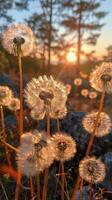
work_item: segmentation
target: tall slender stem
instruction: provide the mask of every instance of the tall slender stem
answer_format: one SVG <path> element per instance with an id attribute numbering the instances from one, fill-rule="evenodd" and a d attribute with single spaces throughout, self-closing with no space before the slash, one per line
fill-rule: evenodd
<path id="1" fill-rule="evenodd" d="M 15 200 L 18 200 L 19 198 L 19 193 L 21 180 L 21 176 L 20 172 L 18 172 L 17 181 L 15 193 Z"/>
<path id="2" fill-rule="evenodd" d="M 83 200 L 83 179 L 81 180 L 80 189 L 80 200 Z"/>
<path id="3" fill-rule="evenodd" d="M 40 200 L 41 199 L 40 194 L 40 177 L 38 173 L 37 176 L 37 200 Z"/>
<path id="4" fill-rule="evenodd" d="M 59 163 L 61 164 L 61 188 L 62 186 L 61 193 L 61 200 L 64 200 L 64 182 L 65 184 L 64 177 L 64 166 L 63 162 Z"/>
<path id="5" fill-rule="evenodd" d="M 19 141 L 21 138 L 22 133 L 23 135 L 23 84 L 22 69 L 22 57 L 21 44 L 19 45 L 17 45 L 17 56 L 18 60 L 19 74 L 19 82 L 20 92 L 19 90 L 20 96 L 20 108 L 19 123 Z M 18 171 L 19 176 L 18 174 L 18 178 L 16 187 L 15 196 L 15 200 L 18 200 L 19 196 L 19 192 L 21 180 L 21 176 L 22 177 L 20 173 Z"/>
<path id="6" fill-rule="evenodd" d="M 4 107 L 0 106 L 1 120 L 1 124 L 3 135 L 3 139 L 5 143 L 6 141 L 6 133 L 4 119 L 4 113 L 3 108 Z M 11 162 L 8 148 L 5 144 L 5 149 L 7 161 L 8 161 L 8 165 L 11 166 Z"/>
<path id="7" fill-rule="evenodd" d="M 30 185 L 31 197 L 32 200 L 34 199 L 34 194 L 33 181 L 32 176 L 30 176 Z"/>
<path id="8" fill-rule="evenodd" d="M 19 136 L 20 138 L 23 133 L 23 84 L 22 69 L 22 62 L 20 49 L 18 47 L 18 60 L 19 74 L 19 79 L 20 93 L 20 116 L 19 131 Z"/>
<path id="9" fill-rule="evenodd" d="M 66 192 L 67 196 L 67 200 L 70 200 L 70 197 L 67 184 L 66 175 L 64 175 L 65 180 Z"/>
<path id="10" fill-rule="evenodd" d="M 43 191 L 42 200 L 46 200 L 47 196 L 47 192 L 48 180 L 48 175 L 49 171 L 47 167 L 45 170 L 44 179 Z M 50 119 L 49 112 L 48 110 L 47 117 L 47 136 L 50 137 Z"/>
<path id="11" fill-rule="evenodd" d="M 94 126 L 93 132 L 90 138 L 88 146 L 86 153 L 86 156 L 88 156 L 92 148 L 93 142 L 94 142 L 95 134 L 96 133 L 99 121 L 100 115 L 101 112 L 103 107 L 105 95 L 105 92 L 102 93 L 102 94 L 100 103 L 98 111 L 96 118 L 96 120 Z"/>
<path id="12" fill-rule="evenodd" d="M 103 92 L 101 98 L 99 107 L 96 119 L 94 126 L 93 133 L 90 138 L 88 146 L 86 153 L 86 156 L 88 156 L 92 148 L 95 136 L 96 131 L 97 129 L 100 116 L 100 114 L 102 110 L 104 102 L 105 94 L 105 92 Z M 76 200 L 76 194 L 78 189 L 81 182 L 81 178 L 79 175 L 78 177 L 73 191 L 72 199 L 70 200 Z"/>

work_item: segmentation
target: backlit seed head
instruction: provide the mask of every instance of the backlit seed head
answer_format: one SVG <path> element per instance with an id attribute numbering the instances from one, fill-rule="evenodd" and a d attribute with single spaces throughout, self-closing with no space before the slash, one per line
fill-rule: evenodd
<path id="1" fill-rule="evenodd" d="M 103 181 L 105 177 L 106 173 L 105 165 L 98 159 L 97 159 L 94 157 L 86 157 L 88 158 L 84 158 L 80 163 L 79 168 L 79 173 L 82 179 L 90 183 L 99 183 Z"/>
<path id="2" fill-rule="evenodd" d="M 24 24 L 16 24 L 18 23 L 14 24 L 9 27 L 5 30 L 3 34 L 2 41 L 3 46 L 10 54 L 14 54 L 16 57 L 18 54 L 18 47 L 20 47 L 21 45 L 22 56 L 27 56 L 32 52 L 35 42 L 35 38 L 32 31 L 29 27 Z"/>
<path id="3" fill-rule="evenodd" d="M 66 86 L 60 82 L 53 79 L 51 75 L 48 79 L 48 77 L 44 75 L 45 76 L 40 76 L 36 79 L 37 78 L 33 78 L 27 85 L 25 91 L 25 97 L 27 105 L 32 109 L 33 109 L 31 116 L 33 116 L 37 114 L 39 120 L 43 116 L 44 119 L 45 114 L 49 112 L 50 115 L 50 112 L 55 113 L 55 111 L 59 110 L 59 107 L 64 106 L 66 103 L 67 99 L 67 95 Z M 41 116 L 41 117 L 39 117 L 39 113 Z M 34 111 L 35 109 L 36 111 L 36 112 Z"/>
<path id="4" fill-rule="evenodd" d="M 82 89 L 81 91 L 81 95 L 85 97 L 87 97 L 89 93 L 88 89 Z"/>
<path id="5" fill-rule="evenodd" d="M 110 62 L 106 62 L 102 63 L 99 67 L 98 65 L 95 70 L 91 73 L 90 78 L 90 83 L 93 88 L 100 92 L 104 92 L 104 91 L 111 94 L 112 92 L 112 63 Z"/>
<path id="6" fill-rule="evenodd" d="M 20 100 L 17 98 L 12 98 L 9 104 L 8 103 L 8 108 L 13 111 L 21 110 L 20 109 Z"/>
<path id="7" fill-rule="evenodd" d="M 74 85 L 79 86 L 82 84 L 82 79 L 81 78 L 77 78 L 75 79 L 74 80 Z"/>
<path id="8" fill-rule="evenodd" d="M 91 92 L 89 92 L 89 98 L 92 99 L 96 99 L 97 97 L 97 92 L 93 91 Z"/>
<path id="9" fill-rule="evenodd" d="M 95 135 L 97 137 L 102 137 L 108 134 L 109 134 L 111 126 L 111 120 L 109 116 L 105 112 L 101 112 L 100 115 L 98 122 L 98 124 Z M 94 112 L 87 114 L 83 119 L 82 123 L 83 125 L 83 126 L 88 133 L 93 133 L 94 127 L 96 122 L 97 114 L 99 113 L 95 112 Z"/>
<path id="10" fill-rule="evenodd" d="M 61 133 L 57 133 L 52 137 L 52 141 L 54 142 L 54 147 L 56 152 L 55 159 L 61 161 L 65 161 L 69 160 L 75 155 L 76 151 L 76 144 L 75 140 L 72 140 L 74 139 L 70 136 L 64 133 L 65 134 Z"/>
<path id="11" fill-rule="evenodd" d="M 10 102 L 13 96 L 12 91 L 6 86 L 0 86 L 0 105 L 3 106 L 8 106 L 8 105 Z"/>

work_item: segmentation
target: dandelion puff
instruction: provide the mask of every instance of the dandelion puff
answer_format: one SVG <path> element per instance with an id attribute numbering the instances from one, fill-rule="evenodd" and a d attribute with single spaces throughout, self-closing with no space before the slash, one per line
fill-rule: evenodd
<path id="1" fill-rule="evenodd" d="M 90 85 L 95 89 L 100 92 L 104 92 L 104 91 L 111 94 L 112 92 L 112 63 L 110 62 L 106 62 L 102 63 L 99 67 L 98 65 L 95 70 L 91 73 L 90 77 L 89 81 L 90 79 Z"/>
<path id="2" fill-rule="evenodd" d="M 97 159 L 94 157 L 89 157 L 85 158 L 80 162 L 79 167 L 79 173 L 82 179 L 90 183 L 99 183 L 103 181 L 105 177 L 106 173 L 106 171 L 104 163 L 98 159 Z"/>
<path id="3" fill-rule="evenodd" d="M 66 117 L 67 113 L 67 109 L 66 106 L 62 106 L 64 107 L 59 107 L 59 109 L 57 110 L 54 109 L 53 113 L 51 110 L 50 116 L 51 118 L 56 119 L 64 119 L 62 118 Z"/>
<path id="4" fill-rule="evenodd" d="M 89 92 L 89 98 L 92 99 L 96 99 L 97 97 L 97 92 L 93 91 L 91 92 Z"/>
<path id="5" fill-rule="evenodd" d="M 0 86 L 0 105 L 3 106 L 7 106 L 10 102 L 13 96 L 12 91 L 6 86 Z"/>
<path id="6" fill-rule="evenodd" d="M 35 132 L 29 132 L 22 134 L 21 139 L 21 143 L 19 147 L 18 148 L 17 156 L 16 157 L 18 169 L 22 174 L 29 177 L 29 176 L 33 176 L 36 175 L 37 171 L 37 158 L 35 150 L 35 144 L 39 142 L 41 137 L 41 134 L 37 131 Z M 38 172 L 40 170 L 39 168 Z"/>
<path id="7" fill-rule="evenodd" d="M 87 97 L 89 93 L 88 89 L 82 89 L 81 91 L 81 95 L 85 97 Z"/>
<path id="8" fill-rule="evenodd" d="M 74 139 L 70 136 L 64 133 L 65 134 L 61 133 L 57 133 L 52 137 L 52 141 L 54 142 L 54 147 L 56 152 L 55 159 L 59 161 L 65 161 L 69 160 L 75 155 L 76 151 L 76 144 L 75 140 L 72 140 Z"/>
<path id="9" fill-rule="evenodd" d="M 82 79 L 81 78 L 77 78 L 75 79 L 74 80 L 74 85 L 78 86 L 82 85 Z"/>
<path id="10" fill-rule="evenodd" d="M 101 112 L 100 115 L 98 123 L 98 125 L 95 135 L 97 137 L 102 137 L 108 134 L 109 134 L 111 127 L 111 120 L 109 116 L 109 115 L 104 112 Z M 83 123 L 83 126 L 87 132 L 91 134 L 92 132 L 93 134 L 93 131 L 97 115 L 97 112 L 93 112 L 88 114 L 83 118 L 82 125 Z"/>
<path id="11" fill-rule="evenodd" d="M 21 110 L 20 109 L 20 100 L 17 98 L 12 98 L 9 104 L 8 103 L 8 108 L 13 111 Z"/>
<path id="12" fill-rule="evenodd" d="M 30 176 L 34 176 L 36 173 L 36 160 L 35 153 L 33 145 L 30 145 L 29 148 L 27 144 L 27 146 L 22 144 L 18 149 L 18 152 L 16 157 L 18 170 L 24 175 L 29 177 Z"/>
<path id="13" fill-rule="evenodd" d="M 55 150 L 53 145 L 50 139 L 48 138 L 47 137 L 45 133 L 41 133 L 41 137 L 39 141 L 34 143 L 35 152 L 36 158 L 36 167 L 37 171 L 42 171 L 46 168 L 47 168 L 53 163 L 55 155 Z M 35 136 L 39 134 L 35 132 Z"/>
<path id="14" fill-rule="evenodd" d="M 24 24 L 15 23 L 17 24 L 14 24 L 7 28 L 4 32 L 2 38 L 2 44 L 5 49 L 11 54 L 15 54 L 13 55 L 17 56 L 17 51 L 16 46 L 20 44 L 21 44 L 22 54 L 24 56 L 28 56 L 32 51 L 34 46 L 35 40 L 32 30 L 26 25 Z"/>
<path id="15" fill-rule="evenodd" d="M 38 105 L 39 111 L 40 113 L 47 113 L 49 108 L 50 108 L 50 111 L 48 112 L 52 111 L 53 113 L 54 107 L 57 111 L 59 108 L 59 106 L 63 105 L 66 103 L 67 99 L 67 93 L 66 88 L 63 83 L 57 81 L 52 78 L 52 76 L 48 77 L 44 75 L 45 76 L 40 76 L 36 79 L 37 78 L 33 78 L 27 85 L 25 91 L 25 96 L 24 94 L 26 101 L 27 105 L 32 109 L 35 109 Z M 43 115 L 44 118 L 44 114 Z"/>

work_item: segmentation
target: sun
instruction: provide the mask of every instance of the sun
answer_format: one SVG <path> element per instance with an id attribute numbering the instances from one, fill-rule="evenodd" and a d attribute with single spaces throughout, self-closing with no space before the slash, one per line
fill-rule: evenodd
<path id="1" fill-rule="evenodd" d="M 76 56 L 74 51 L 70 51 L 66 54 L 66 58 L 68 62 L 76 62 Z"/>

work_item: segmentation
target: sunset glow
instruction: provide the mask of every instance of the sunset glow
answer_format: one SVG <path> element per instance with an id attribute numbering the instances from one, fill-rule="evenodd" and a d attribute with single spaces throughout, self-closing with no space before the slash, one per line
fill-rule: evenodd
<path id="1" fill-rule="evenodd" d="M 68 62 L 76 62 L 76 56 L 74 51 L 70 51 L 66 54 L 66 58 Z"/>

